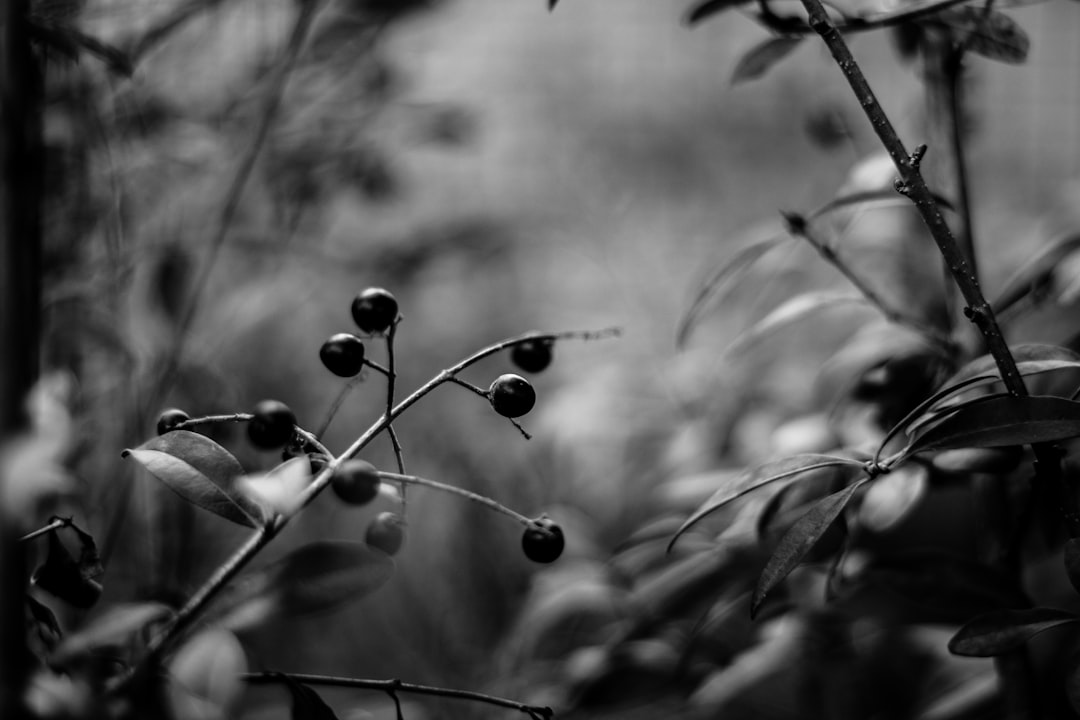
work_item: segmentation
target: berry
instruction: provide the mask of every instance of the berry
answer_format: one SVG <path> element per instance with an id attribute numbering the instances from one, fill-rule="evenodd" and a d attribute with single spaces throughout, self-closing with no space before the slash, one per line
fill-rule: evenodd
<path id="1" fill-rule="evenodd" d="M 497 413 L 508 418 L 516 418 L 524 415 L 532 409 L 535 403 L 536 395 L 532 386 L 525 378 L 514 374 L 505 374 L 500 376 L 493 381 L 489 389 L 489 398 L 492 406 Z"/>
<path id="2" fill-rule="evenodd" d="M 546 516 L 533 520 L 522 536 L 522 547 L 526 556 L 532 561 L 540 563 L 550 563 L 556 560 L 563 552 L 565 545 L 564 535 L 560 527 L 550 519 Z"/>
<path id="3" fill-rule="evenodd" d="M 256 405 L 247 429 L 249 439 L 257 447 L 264 449 L 274 449 L 283 446 L 292 438 L 296 419 L 295 415 L 288 406 L 278 400 L 263 400 Z"/>
<path id="4" fill-rule="evenodd" d="M 405 520 L 399 515 L 392 512 L 382 512 L 373 519 L 366 531 L 365 540 L 368 545 L 383 551 L 389 555 L 394 555 L 400 550 L 405 538 Z"/>
<path id="5" fill-rule="evenodd" d="M 376 468 L 365 460 L 347 460 L 335 470 L 331 482 L 331 486 L 334 492 L 343 502 L 353 505 L 363 505 L 375 498 L 378 493 L 380 482 Z"/>
<path id="6" fill-rule="evenodd" d="M 358 374 L 362 368 L 365 355 L 365 348 L 360 338 L 348 333 L 339 333 L 330 337 L 322 346 L 320 350 L 320 358 L 324 366 L 331 372 L 340 377 L 352 377 Z"/>
<path id="7" fill-rule="evenodd" d="M 163 435 L 172 430 L 178 425 L 189 420 L 190 416 L 182 410 L 174 408 L 164 410 L 159 416 L 156 425 L 157 435 Z"/>
<path id="8" fill-rule="evenodd" d="M 552 360 L 552 342 L 544 340 L 531 340 L 514 346 L 511 353 L 511 360 L 520 370 L 531 373 L 539 373 L 548 367 Z"/>
<path id="9" fill-rule="evenodd" d="M 361 330 L 370 334 L 386 332 L 397 319 L 398 311 L 398 304 L 394 296 L 383 288 L 368 288 L 356 296 L 352 303 L 351 310 L 354 321 Z"/>

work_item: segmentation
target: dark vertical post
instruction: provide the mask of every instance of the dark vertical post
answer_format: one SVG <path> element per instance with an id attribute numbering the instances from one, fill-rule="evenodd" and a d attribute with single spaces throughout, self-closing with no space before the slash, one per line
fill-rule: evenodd
<path id="1" fill-rule="evenodd" d="M 0 4 L 0 212 L 0 441 L 7 441 L 24 426 L 23 405 L 26 394 L 38 375 L 41 294 L 42 92 L 41 68 L 30 44 L 28 22 L 28 0 L 3 0 Z M 23 719 L 22 698 L 29 666 L 24 624 L 25 560 L 19 541 L 17 519 L 9 508 L 0 508 L 0 718 Z M 0 488 L 7 481 L 0 465 Z"/>

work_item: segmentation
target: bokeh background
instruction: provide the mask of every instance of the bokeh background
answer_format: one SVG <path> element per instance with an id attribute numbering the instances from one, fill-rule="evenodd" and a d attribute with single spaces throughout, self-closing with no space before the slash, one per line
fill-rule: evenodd
<path id="1" fill-rule="evenodd" d="M 261 398 L 281 398 L 308 427 L 318 425 L 343 384 L 318 363 L 318 346 L 332 333 L 350 330 L 349 302 L 371 284 L 394 291 L 404 314 L 397 345 L 401 388 L 410 388 L 482 345 L 527 330 L 622 328 L 621 339 L 557 345 L 555 366 L 534 379 L 540 402 L 524 423 L 535 437 L 528 442 L 476 397 L 451 385 L 428 397 L 397 424 L 409 471 L 489 495 L 529 515 L 548 512 L 563 524 L 569 544 L 563 575 L 542 574 L 520 554 L 518 527 L 474 505 L 418 489 L 409 495 L 409 535 L 393 581 L 376 594 L 331 614 L 279 622 L 243 637 L 253 668 L 406 680 L 462 688 L 510 688 L 521 657 L 544 653 L 544 633 L 572 635 L 575 628 L 529 629 L 518 617 L 540 587 L 575 583 L 573 568 L 601 567 L 614 547 L 670 497 L 679 479 L 765 456 L 775 448 L 775 427 L 815 409 L 815 372 L 862 315 L 803 325 L 738 359 L 720 356 L 732 336 L 793 289 L 838 283 L 837 276 L 800 247 L 763 264 L 749 286 L 703 318 L 684 349 L 675 348 L 676 328 L 708 273 L 744 243 L 779 231 L 779 209 L 808 211 L 834 196 L 856 164 L 876 152 L 876 140 L 823 46 L 809 40 L 758 82 L 731 85 L 733 66 L 766 32 L 737 11 L 690 29 L 681 22 L 685 3 L 653 0 L 566 0 L 551 14 L 542 0 L 451 0 L 401 3 L 389 23 L 372 27 L 359 0 L 330 1 L 287 86 L 280 111 L 181 343 L 177 332 L 223 213 L 223 201 L 249 145 L 296 9 L 292 0 L 229 0 L 204 11 L 145 54 L 130 80 L 110 75 L 91 59 L 55 66 L 46 123 L 51 162 L 46 332 L 47 366 L 72 370 L 78 386 L 80 508 L 107 555 L 104 601 L 185 598 L 244 536 L 224 522 L 200 515 L 119 458 L 119 451 L 150 437 L 158 410 L 177 405 L 192 414 L 245 411 Z M 986 285 L 999 288 L 1010 267 L 1080 214 L 1079 4 L 1055 1 L 1008 9 L 1033 38 L 1029 62 L 1019 67 L 970 58 L 971 176 Z M 873 32 L 853 39 L 854 51 L 909 145 L 922 140 L 923 96 L 916 67 L 899 63 L 888 35 Z M 86 32 L 123 46 L 183 3 L 156 0 L 87 0 L 78 21 Z M 390 504 L 348 509 L 327 495 L 266 552 L 268 560 L 314 537 L 360 539 L 370 517 Z M 340 450 L 379 414 L 385 387 L 375 374 L 354 389 L 324 437 Z M 341 718 L 393 717 L 393 706 L 382 695 L 326 690 Z M 491 715 L 483 706 L 408 698 L 408 719 Z M 252 690 L 245 718 L 287 717 L 281 690 Z M 253 451 L 239 431 L 217 435 L 251 469 L 271 467 L 278 456 Z M 511 368 L 508 358 L 492 358 L 468 373 L 479 386 Z M 381 439 L 364 457 L 387 468 L 393 457 Z M 169 364 L 176 364 L 175 382 L 160 381 Z"/>

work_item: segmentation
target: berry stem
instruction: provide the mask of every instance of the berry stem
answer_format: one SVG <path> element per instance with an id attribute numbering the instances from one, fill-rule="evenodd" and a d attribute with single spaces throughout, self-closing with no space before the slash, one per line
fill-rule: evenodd
<path id="1" fill-rule="evenodd" d="M 485 399 L 490 399 L 489 392 L 473 384 L 456 377 L 450 377 L 449 381 L 467 389 Z"/>
<path id="2" fill-rule="evenodd" d="M 172 427 L 170 431 L 181 430 L 189 430 L 201 425 L 235 422 L 243 422 L 250 421 L 254 416 L 249 413 L 235 413 L 233 414 L 211 415 L 187 420 Z"/>
<path id="3" fill-rule="evenodd" d="M 396 365 L 394 349 L 394 341 L 401 316 L 399 315 L 391 325 L 386 334 L 385 339 L 388 371 L 386 375 L 387 379 L 387 399 L 385 411 L 387 415 L 392 413 L 395 400 L 396 384 Z M 398 469 L 403 476 L 406 472 L 402 445 L 392 424 L 387 423 L 387 433 L 390 439 Z M 407 498 L 406 485 L 402 482 L 399 486 L 403 516 L 407 508 Z"/>
<path id="4" fill-rule="evenodd" d="M 455 486 L 421 477 L 380 471 L 378 475 L 382 479 L 392 480 L 402 484 L 414 484 L 457 495 L 471 501 L 476 502 L 496 511 L 504 514 L 527 526 L 531 524 L 531 519 L 503 505 L 492 499 Z"/>
<path id="5" fill-rule="evenodd" d="M 427 695 L 478 702 L 515 710 L 548 720 L 555 715 L 551 708 L 524 704 L 508 699 L 477 692 L 406 683 L 396 679 L 386 680 L 335 677 L 331 676 L 270 672 L 244 673 L 239 677 L 251 684 L 269 684 L 284 683 L 290 680 L 307 685 L 319 685 L 369 690 L 391 693 L 403 692 L 422 695 Z"/>
<path id="6" fill-rule="evenodd" d="M 291 512 L 280 514 L 254 532 L 204 583 L 188 600 L 169 624 L 148 645 L 147 653 L 127 674 L 117 679 L 109 689 L 111 693 L 122 693 L 138 676 L 151 670 L 170 647 L 192 624 L 214 596 L 246 566 L 288 523 L 290 519 L 306 507 L 330 484 L 335 470 L 342 463 L 354 457 L 406 410 L 441 384 L 451 381 L 458 373 L 483 359 L 514 345 L 533 340 L 581 339 L 588 340 L 616 337 L 621 333 L 617 327 L 598 331 L 566 331 L 555 333 L 529 333 L 495 343 L 482 349 L 435 375 L 379 418 L 339 455 L 332 457 L 301 494 L 295 508 Z M 476 496 L 477 500 L 526 523 L 528 519 L 482 496 Z M 451 492 L 466 493 L 452 486 L 445 486 Z"/>
<path id="7" fill-rule="evenodd" d="M 320 438 L 324 435 L 332 421 L 350 392 L 364 379 L 359 375 L 345 383 L 328 409 L 326 416 L 314 436 Z"/>

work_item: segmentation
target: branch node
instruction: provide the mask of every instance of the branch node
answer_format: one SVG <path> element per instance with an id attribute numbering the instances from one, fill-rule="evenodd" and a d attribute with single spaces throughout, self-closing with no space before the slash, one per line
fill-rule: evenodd
<path id="1" fill-rule="evenodd" d="M 920 168 L 921 162 L 927 151 L 928 147 L 926 144 L 920 144 L 915 147 L 909 158 L 908 164 L 912 171 L 918 171 Z"/>
<path id="2" fill-rule="evenodd" d="M 909 196 L 911 189 L 909 184 L 901 178 L 898 177 L 894 179 L 894 188 L 900 195 Z"/>

